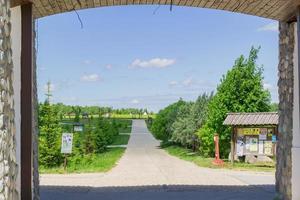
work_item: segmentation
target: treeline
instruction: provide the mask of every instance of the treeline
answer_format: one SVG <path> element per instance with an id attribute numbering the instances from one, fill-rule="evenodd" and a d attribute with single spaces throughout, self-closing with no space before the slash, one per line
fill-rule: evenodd
<path id="1" fill-rule="evenodd" d="M 77 114 L 75 118 L 63 121 L 60 119 L 61 107 L 56 104 L 53 105 L 47 101 L 39 104 L 39 163 L 41 167 L 47 168 L 60 166 L 63 162 L 64 156 L 61 152 L 61 137 L 63 132 L 73 132 L 73 124 L 79 122 L 84 124 L 83 132 L 77 132 L 73 134 L 73 150 L 71 155 L 68 156 L 75 162 L 79 162 L 85 156 L 104 152 L 107 146 L 113 142 L 113 138 L 117 136 L 120 128 L 126 128 L 131 122 L 128 120 L 120 120 L 100 117 L 94 118 L 92 117 L 81 119 Z"/>
<path id="2" fill-rule="evenodd" d="M 262 112 L 275 111 L 278 109 L 278 105 L 271 102 L 270 92 L 263 87 L 263 68 L 258 66 L 256 62 L 259 49 L 252 48 L 248 58 L 241 56 L 236 60 L 234 66 L 222 77 L 215 94 L 201 94 L 195 102 L 186 102 L 181 99 L 177 102 L 170 105 L 159 112 L 151 124 L 151 130 L 155 137 L 163 141 L 163 143 L 171 143 L 198 150 L 204 156 L 214 156 L 214 146 L 213 137 L 216 132 L 220 135 L 220 153 L 223 158 L 228 156 L 230 149 L 231 128 L 222 124 L 225 119 L 228 112 Z"/>
<path id="3" fill-rule="evenodd" d="M 147 115 L 151 115 L 155 114 L 151 111 L 146 110 L 148 109 L 127 108 L 115 109 L 111 107 L 91 106 L 66 105 L 62 103 L 58 103 L 56 104 L 52 104 L 58 111 L 58 115 L 59 115 L 61 119 L 66 118 L 72 118 L 77 115 L 77 116 L 81 117 L 92 116 L 102 116 L 100 117 L 106 116 L 121 115 L 125 115 L 129 117 L 131 116 L 136 117 L 140 117 L 146 113 Z"/>

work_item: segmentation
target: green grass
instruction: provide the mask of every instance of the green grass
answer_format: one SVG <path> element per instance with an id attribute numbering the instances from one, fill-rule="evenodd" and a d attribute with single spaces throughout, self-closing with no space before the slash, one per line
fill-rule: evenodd
<path id="1" fill-rule="evenodd" d="M 232 166 L 231 162 L 225 161 L 223 162 L 225 162 L 223 167 L 216 166 L 211 163 L 215 159 L 213 158 L 205 158 L 198 154 L 200 153 L 195 153 L 191 152 L 191 150 L 183 148 L 184 147 L 174 146 L 168 146 L 163 149 L 171 155 L 172 155 L 184 160 L 192 162 L 201 167 L 214 168 L 221 168 L 235 170 L 237 170 L 246 171 L 244 170 L 253 171 L 271 172 L 275 171 L 275 165 L 272 163 L 255 163 L 257 164 L 242 163 L 234 162 L 236 163 Z"/>
<path id="2" fill-rule="evenodd" d="M 63 165 L 58 167 L 51 168 L 47 168 L 41 167 L 39 169 L 41 173 L 76 173 L 99 172 L 104 172 L 108 171 L 115 166 L 117 162 L 122 156 L 126 148 L 116 148 L 108 148 L 106 152 L 99 154 L 85 155 L 81 156 L 77 155 L 73 155 L 68 158 L 68 166 L 66 172 L 63 168 Z M 119 133 L 131 133 L 132 119 L 114 119 L 120 126 Z M 128 144 L 129 135 L 118 135 L 113 138 L 113 143 L 108 145 L 124 145 Z M 93 127 L 97 127 L 98 122 L 98 118 L 92 120 L 82 119 L 81 118 L 80 122 L 85 124 L 86 129 L 89 125 Z M 62 125 L 64 131 L 68 132 L 72 132 L 73 126 L 68 124 L 66 125 Z M 61 122 L 72 122 L 72 119 L 65 119 Z M 107 120 L 113 120 L 111 117 Z"/>
<path id="3" fill-rule="evenodd" d="M 48 168 L 50 169 L 40 167 L 39 172 L 42 173 L 58 174 L 69 173 L 85 173 L 102 172 L 106 172 L 110 170 L 115 166 L 116 166 L 117 161 L 121 158 L 125 151 L 125 148 L 111 148 L 106 151 L 106 152 L 99 154 L 90 155 L 86 155 L 82 157 L 74 157 L 69 159 L 71 160 L 68 160 L 67 170 L 65 171 L 62 166 L 53 168 Z"/>
<path id="4" fill-rule="evenodd" d="M 139 116 L 138 114 L 129 115 L 131 114 L 113 114 L 112 113 L 111 118 L 120 119 L 148 119 L 148 117 L 155 118 L 156 116 L 155 114 L 151 115 L 150 114 L 148 115 L 143 115 Z M 70 116 L 66 115 L 62 117 L 64 117 L 64 119 L 74 119 L 75 117 L 74 115 Z M 99 118 L 99 115 L 97 114 L 93 115 L 89 115 L 90 117 L 92 116 L 94 118 Z"/>
<path id="5" fill-rule="evenodd" d="M 126 133 L 130 134 L 132 129 L 131 124 L 129 127 L 128 125 L 125 129 L 124 127 L 119 128 L 119 133 Z"/>
<path id="6" fill-rule="evenodd" d="M 130 137 L 130 135 L 118 135 L 114 137 L 113 142 L 111 145 L 127 145 Z"/>
<path id="7" fill-rule="evenodd" d="M 132 120 L 130 119 L 114 119 L 117 120 L 117 123 L 122 125 L 120 127 L 119 129 L 119 133 L 131 133 L 132 127 Z"/>
<path id="8" fill-rule="evenodd" d="M 112 118 L 108 118 L 109 121 L 115 120 L 117 124 L 121 125 L 120 126 L 119 131 L 119 133 L 131 133 L 132 125 L 132 120 L 130 119 L 126 119 Z M 97 127 L 98 122 L 98 118 L 95 118 L 91 120 L 87 119 L 80 119 L 80 122 L 84 124 L 86 129 L 90 124 L 93 127 Z M 64 119 L 60 122 L 66 123 L 70 123 L 71 124 L 62 125 L 64 129 L 64 131 L 68 131 L 71 132 L 73 128 L 72 123 L 73 123 L 73 119 Z"/>

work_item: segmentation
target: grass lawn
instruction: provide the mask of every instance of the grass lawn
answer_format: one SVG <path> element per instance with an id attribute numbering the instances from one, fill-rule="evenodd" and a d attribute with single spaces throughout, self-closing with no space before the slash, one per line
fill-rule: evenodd
<path id="1" fill-rule="evenodd" d="M 117 135 L 117 137 L 116 135 L 112 144 L 109 145 L 127 145 L 130 137 L 130 135 Z"/>
<path id="2" fill-rule="evenodd" d="M 267 172 L 271 172 L 275 171 L 275 164 L 269 163 L 259 163 L 255 164 L 243 163 L 237 163 L 237 162 L 232 166 L 230 162 L 226 161 L 223 167 L 216 166 L 212 164 L 212 162 L 214 158 L 205 158 L 201 156 L 197 153 L 193 153 L 191 150 L 183 148 L 184 147 L 174 146 L 170 146 L 163 149 L 171 155 L 172 155 L 184 160 L 192 162 L 199 166 L 203 167 L 212 168 L 220 168 L 236 170 L 260 171 Z"/>
<path id="3" fill-rule="evenodd" d="M 131 133 L 132 127 L 132 120 L 130 119 L 114 119 L 118 121 L 116 122 L 122 125 L 121 126 L 119 129 L 119 133 Z"/>
<path id="4" fill-rule="evenodd" d="M 119 133 L 131 133 L 132 125 L 132 120 L 130 119 L 117 119 L 119 118 L 112 119 L 114 118 L 109 118 L 106 120 L 110 120 L 112 123 L 112 120 L 115 120 L 118 125 L 119 123 Z M 66 118 L 61 121 L 61 122 L 67 124 L 62 125 L 63 129 L 68 132 L 72 132 L 73 128 L 72 122 L 74 124 L 73 119 L 66 119 Z M 86 129 L 89 125 L 93 127 L 97 127 L 98 122 L 98 118 L 95 118 L 91 120 L 87 119 L 80 119 L 80 122 L 84 124 Z"/>
<path id="5" fill-rule="evenodd" d="M 71 159 L 71 157 L 68 161 L 67 169 L 68 170 L 64 171 L 63 166 L 48 169 L 40 167 L 39 172 L 42 173 L 62 174 L 65 173 L 81 173 L 102 172 L 106 172 L 110 170 L 115 166 L 117 162 L 122 156 L 125 151 L 125 148 L 113 148 L 109 149 L 105 152 L 100 154 L 90 155 L 86 155 L 82 157 L 75 157 Z"/>
<path id="6" fill-rule="evenodd" d="M 104 172 L 108 171 L 114 167 L 119 159 L 120 159 L 125 151 L 125 148 L 115 147 L 117 148 L 108 148 L 106 152 L 98 154 L 85 155 L 79 156 L 81 155 L 74 155 L 69 157 L 68 160 L 67 170 L 65 171 L 62 165 L 58 167 L 49 168 L 45 168 L 41 165 L 39 171 L 42 173 L 77 173 L 100 172 Z M 111 118 L 107 120 L 115 120 L 119 126 L 119 133 L 131 133 L 132 119 L 111 119 Z M 113 142 L 108 145 L 127 145 L 129 140 L 130 135 L 118 135 L 113 138 Z M 63 132 L 72 132 L 73 127 L 72 122 L 74 120 L 67 119 L 63 119 L 65 120 L 61 121 L 68 124 L 62 124 Z M 84 124 L 86 129 L 88 126 L 97 127 L 98 119 L 89 120 L 85 119 L 81 119 L 80 122 Z M 86 132 L 83 132 L 82 135 Z"/>

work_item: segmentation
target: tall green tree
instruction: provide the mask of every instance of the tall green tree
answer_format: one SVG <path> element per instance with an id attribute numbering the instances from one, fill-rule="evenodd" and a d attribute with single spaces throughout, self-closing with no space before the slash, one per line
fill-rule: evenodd
<path id="1" fill-rule="evenodd" d="M 95 143 L 95 139 L 96 129 L 95 131 L 91 125 L 90 123 L 89 125 L 85 127 L 83 140 L 82 142 L 85 155 L 86 154 L 91 154 L 95 152 L 96 147 Z"/>
<path id="2" fill-rule="evenodd" d="M 223 122 L 228 112 L 261 112 L 270 110 L 270 92 L 263 88 L 263 68 L 258 66 L 256 62 L 259 49 L 252 48 L 247 59 L 244 56 L 240 56 L 235 62 L 234 66 L 222 77 L 221 82 L 217 87 L 217 91 L 208 106 L 208 118 L 205 124 L 198 132 L 201 141 L 200 150 L 205 156 L 213 156 L 214 152 L 213 139 L 214 132 L 220 134 L 220 154 L 224 157 L 228 155 L 230 150 L 230 145 L 231 131 L 230 127 L 223 125 Z"/>
<path id="3" fill-rule="evenodd" d="M 80 122 L 81 107 L 79 106 L 72 106 L 72 109 L 75 114 L 74 122 Z"/>
<path id="4" fill-rule="evenodd" d="M 174 122 L 171 126 L 171 132 L 172 130 L 171 139 L 172 141 L 179 144 L 183 146 L 189 147 L 192 145 L 193 139 L 193 134 L 195 133 L 196 129 L 194 129 L 194 125 L 195 124 L 190 121 L 191 117 L 191 111 L 193 106 L 193 102 L 189 102 L 179 108 L 178 111 L 177 117 Z"/>
<path id="5" fill-rule="evenodd" d="M 57 165 L 61 164 L 62 160 L 62 156 L 60 152 L 61 136 L 62 130 L 59 124 L 60 118 L 57 110 L 56 107 L 52 106 L 48 101 L 43 102 L 45 103 L 39 105 L 39 128 L 40 132 L 39 137 L 39 161 L 42 166 L 49 167 L 57 166 Z"/>
<path id="6" fill-rule="evenodd" d="M 93 135 L 95 150 L 96 153 L 100 153 L 104 151 L 105 151 L 107 145 L 111 143 L 113 139 L 114 134 L 112 131 L 111 125 L 108 119 L 100 118 L 98 120 L 97 128 L 93 131 Z"/>

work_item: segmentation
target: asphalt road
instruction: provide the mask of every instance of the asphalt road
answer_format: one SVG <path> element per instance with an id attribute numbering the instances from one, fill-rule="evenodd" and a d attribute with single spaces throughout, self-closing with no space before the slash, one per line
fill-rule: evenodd
<path id="1" fill-rule="evenodd" d="M 109 172 L 105 173 L 85 174 L 59 175 L 41 175 L 41 198 L 47 200 L 74 200 L 85 199 L 92 200 L 96 199 L 107 200 L 166 200 L 172 198 L 172 200 L 222 200 L 244 200 L 272 200 L 274 196 L 274 183 L 275 179 L 273 173 L 266 173 L 244 172 L 226 170 L 202 168 L 197 166 L 190 162 L 184 161 L 172 156 L 168 155 L 165 151 L 158 148 L 159 142 L 149 133 L 143 120 L 133 120 L 132 132 L 126 152 L 119 162 L 117 166 Z"/>

